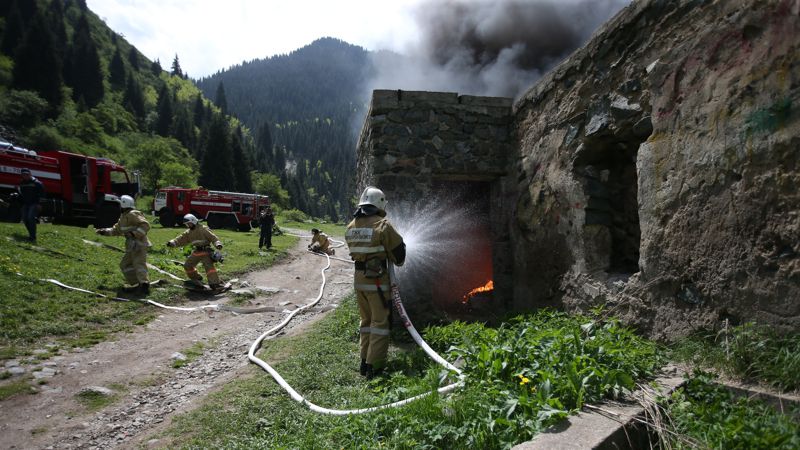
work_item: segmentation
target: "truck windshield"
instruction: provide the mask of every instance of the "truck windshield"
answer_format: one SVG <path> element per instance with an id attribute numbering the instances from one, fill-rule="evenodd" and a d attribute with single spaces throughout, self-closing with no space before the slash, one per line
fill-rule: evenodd
<path id="1" fill-rule="evenodd" d="M 129 179 L 126 172 L 117 170 L 112 170 L 110 173 L 111 182 L 114 184 L 125 183 L 129 183 Z"/>

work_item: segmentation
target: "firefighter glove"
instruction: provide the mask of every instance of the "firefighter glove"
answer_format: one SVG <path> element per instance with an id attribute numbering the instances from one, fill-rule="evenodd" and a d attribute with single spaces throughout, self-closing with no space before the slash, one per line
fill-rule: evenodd
<path id="1" fill-rule="evenodd" d="M 217 249 L 221 249 L 224 247 L 222 246 L 224 245 L 220 244 L 216 246 Z"/>

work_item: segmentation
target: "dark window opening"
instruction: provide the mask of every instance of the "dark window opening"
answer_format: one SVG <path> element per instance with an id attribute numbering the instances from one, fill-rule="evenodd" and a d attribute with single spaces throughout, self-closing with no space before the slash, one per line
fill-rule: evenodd
<path id="1" fill-rule="evenodd" d="M 609 273 L 634 273 L 639 271 L 640 232 L 638 211 L 636 159 L 639 142 L 617 142 L 610 144 L 584 150 L 575 162 L 575 172 L 582 181 L 587 201 L 585 206 L 584 239 L 587 252 L 587 267 L 588 271 L 603 270 Z"/>

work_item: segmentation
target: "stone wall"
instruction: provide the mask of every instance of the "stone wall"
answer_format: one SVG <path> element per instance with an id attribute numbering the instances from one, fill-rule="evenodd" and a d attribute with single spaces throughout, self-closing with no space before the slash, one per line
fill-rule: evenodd
<path id="1" fill-rule="evenodd" d="M 800 0 L 643 0 L 634 2 L 603 27 L 592 39 L 523 95 L 509 112 L 508 99 L 475 98 L 453 94 L 376 91 L 359 146 L 359 184 L 375 183 L 411 205 L 429 195 L 437 179 L 484 181 L 489 189 L 494 279 L 503 301 L 520 311 L 549 305 L 580 310 L 600 305 L 655 337 L 673 338 L 699 328 L 754 320 L 770 323 L 781 329 L 800 329 L 800 122 L 797 117 L 800 92 Z"/>
<path id="2" fill-rule="evenodd" d="M 428 226 L 418 232 L 421 246 L 425 246 L 425 260 L 437 260 L 433 272 L 414 273 L 415 286 L 404 285 L 407 307 L 418 316 L 428 310 L 433 300 L 450 290 L 459 296 L 452 284 L 474 287 L 485 282 L 487 277 L 502 281 L 504 288 L 494 298 L 501 303 L 509 302 L 512 267 L 508 255 L 510 247 L 507 220 L 510 213 L 501 209 L 503 188 L 499 180 L 507 173 L 513 148 L 511 125 L 512 99 L 468 96 L 452 93 L 376 90 L 362 130 L 358 148 L 358 192 L 368 185 L 378 186 L 388 195 L 390 218 L 408 232 Z M 481 211 L 469 218 L 468 204 Z M 481 224 L 472 223 L 478 214 L 488 220 Z M 434 240 L 445 245 L 434 246 L 429 243 Z M 477 197 L 481 204 L 473 205 Z"/>
<path id="3" fill-rule="evenodd" d="M 514 299 L 521 308 L 556 299 L 569 308 L 584 308 L 601 304 L 657 337 L 678 336 L 700 327 L 715 327 L 726 319 L 734 323 L 757 320 L 796 330 L 800 324 L 800 176 L 798 172 L 800 75 L 800 1 L 635 1 L 600 31 L 589 43 L 537 84 L 515 106 L 520 155 L 513 170 L 518 174 L 516 218 L 511 237 L 515 245 Z"/>

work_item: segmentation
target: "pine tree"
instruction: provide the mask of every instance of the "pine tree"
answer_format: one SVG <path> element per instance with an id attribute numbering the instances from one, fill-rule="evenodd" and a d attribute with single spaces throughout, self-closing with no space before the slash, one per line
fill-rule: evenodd
<path id="1" fill-rule="evenodd" d="M 68 40 L 64 20 L 64 5 L 59 1 L 53 1 L 50 4 L 47 14 L 49 26 L 54 35 L 57 52 L 57 56 L 62 62 L 66 57 Z"/>
<path id="2" fill-rule="evenodd" d="M 135 116 L 140 121 L 144 119 L 145 115 L 145 104 L 144 95 L 141 86 L 132 74 L 128 79 L 125 92 L 123 98 L 123 106 Z"/>
<path id="3" fill-rule="evenodd" d="M 4 33 L 0 42 L 0 51 L 9 56 L 14 56 L 16 49 L 21 42 L 24 33 L 25 25 L 20 11 L 15 1 L 6 17 L 6 24 Z"/>
<path id="4" fill-rule="evenodd" d="M 172 94 L 166 84 L 163 84 L 159 93 L 157 108 L 158 117 L 155 126 L 155 132 L 160 135 L 165 137 L 169 137 L 171 133 L 174 115 L 173 107 Z"/>
<path id="5" fill-rule="evenodd" d="M 76 26 L 74 40 L 69 59 L 72 72 L 70 79 L 73 89 L 73 98 L 77 103 L 82 99 L 89 108 L 96 106 L 103 98 L 104 94 L 103 77 L 97 48 L 91 36 L 90 28 L 86 14 L 82 14 Z"/>
<path id="6" fill-rule="evenodd" d="M 259 129 L 257 138 L 255 152 L 256 158 L 256 170 L 263 172 L 267 172 L 274 171 L 275 167 L 275 159 L 273 155 L 272 140 L 270 130 L 270 126 L 268 122 L 264 122 Z"/>
<path id="7" fill-rule="evenodd" d="M 132 46 L 128 54 L 128 61 L 132 70 L 135 71 L 139 71 L 140 67 L 139 60 L 139 56 L 137 51 L 135 47 Z"/>
<path id="8" fill-rule="evenodd" d="M 194 131 L 194 127 L 191 116 L 187 108 L 180 105 L 175 115 L 173 136 L 186 148 L 191 152 L 194 153 L 195 141 L 196 139 Z"/>
<path id="9" fill-rule="evenodd" d="M 154 76 L 159 77 L 163 71 L 162 67 L 158 59 L 157 59 L 152 62 L 152 63 L 150 67 L 151 71 L 152 72 Z"/>
<path id="10" fill-rule="evenodd" d="M 236 192 L 252 192 L 252 182 L 250 174 L 250 165 L 244 148 L 243 139 L 241 128 L 231 135 L 232 162 Z"/>
<path id="11" fill-rule="evenodd" d="M 202 94 L 198 93 L 195 100 L 193 112 L 194 125 L 202 129 L 206 123 L 205 118 L 205 106 Z"/>
<path id="12" fill-rule="evenodd" d="M 63 100 L 61 88 L 62 83 L 60 62 L 56 55 L 56 50 L 53 36 L 49 29 L 45 20 L 41 15 L 37 14 L 32 21 L 15 53 L 15 64 L 13 70 L 13 87 L 20 90 L 29 90 L 36 91 L 50 106 L 49 115 L 54 118 L 60 110 Z"/>
<path id="13" fill-rule="evenodd" d="M 215 104 L 219 107 L 223 115 L 228 115 L 228 107 L 225 92 L 224 86 L 221 81 L 218 85 L 216 92 Z"/>
<path id="14" fill-rule="evenodd" d="M 181 68 L 179 61 L 178 55 L 176 54 L 171 66 L 171 75 L 176 76 L 183 78 L 184 75 Z"/>
<path id="15" fill-rule="evenodd" d="M 208 189 L 234 190 L 234 175 L 232 163 L 232 156 L 230 140 L 230 134 L 227 123 L 223 115 L 215 114 L 209 127 L 208 136 L 204 151 L 200 169 L 199 184 Z"/>
<path id="16" fill-rule="evenodd" d="M 109 64 L 110 83 L 113 89 L 118 90 L 122 90 L 126 85 L 126 71 L 123 59 L 119 48 L 117 48 Z"/>

